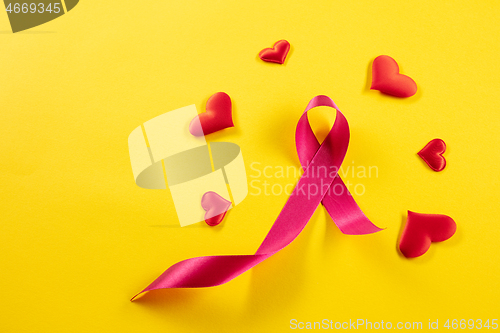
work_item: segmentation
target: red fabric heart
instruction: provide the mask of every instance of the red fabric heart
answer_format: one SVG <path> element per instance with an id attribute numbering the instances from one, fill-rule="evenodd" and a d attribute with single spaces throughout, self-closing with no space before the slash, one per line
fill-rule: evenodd
<path id="1" fill-rule="evenodd" d="M 399 74 L 399 67 L 396 61 L 388 55 L 381 55 L 374 59 L 372 66 L 372 82 L 371 89 L 378 90 L 383 93 L 398 97 L 409 97 L 414 95 L 417 91 L 417 86 L 414 80 L 405 75 Z"/>
<path id="2" fill-rule="evenodd" d="M 209 218 L 205 219 L 205 222 L 210 226 L 216 226 L 222 222 L 227 212 L 227 211 L 224 212 L 216 216 Z"/>
<path id="3" fill-rule="evenodd" d="M 274 44 L 273 48 L 266 48 L 259 52 L 259 56 L 261 60 L 268 62 L 283 64 L 289 51 L 290 47 L 290 43 L 286 40 L 280 40 Z"/>
<path id="4" fill-rule="evenodd" d="M 210 134 L 234 126 L 232 118 L 232 106 L 230 97 L 225 92 L 218 92 L 210 97 L 206 104 L 206 112 L 200 114 L 190 122 L 189 129 L 190 133 L 195 136 L 201 136 Z"/>
<path id="5" fill-rule="evenodd" d="M 454 220 L 449 216 L 437 214 L 424 214 L 408 211 L 407 222 L 401 237 L 399 247 L 401 252 L 405 257 L 410 258 L 421 256 L 430 248 L 431 242 L 439 242 L 444 241 L 452 237 L 456 231 L 457 226 Z"/>
<path id="6" fill-rule="evenodd" d="M 440 139 L 433 139 L 420 151 L 417 153 L 427 164 L 431 169 L 437 172 L 442 171 L 446 166 L 446 159 L 442 155 L 446 150 L 446 145 L 444 141 Z"/>
<path id="7" fill-rule="evenodd" d="M 225 216 L 227 211 L 231 206 L 232 202 L 225 199 L 216 193 L 211 191 L 209 191 L 202 196 L 201 203 L 202 208 L 206 211 L 205 216 L 205 222 L 211 226 L 215 226 L 221 223 Z"/>

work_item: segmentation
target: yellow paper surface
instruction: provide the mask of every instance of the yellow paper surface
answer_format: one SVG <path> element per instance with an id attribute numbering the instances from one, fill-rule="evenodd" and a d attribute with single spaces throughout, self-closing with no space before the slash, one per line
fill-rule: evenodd
<path id="1" fill-rule="evenodd" d="M 447 319 L 490 319 L 499 318 L 500 281 L 498 216 L 500 103 L 500 30 L 498 22 L 500 4 L 496 1 L 253 1 L 82 1 L 67 15 L 27 31 L 12 35 L 6 13 L 0 15 L 1 103 L 0 123 L 1 239 L 1 275 L 0 332 L 278 332 L 290 330 L 290 322 L 367 320 L 374 322 L 427 322 L 438 320 L 441 327 Z M 332 97 L 350 122 L 351 140 L 343 171 L 361 208 L 374 223 L 387 229 L 375 235 L 347 236 L 340 233 L 321 206 L 305 229 L 289 247 L 226 285 L 202 290 L 174 290 L 151 293 L 132 303 L 128 300 L 174 263 L 194 256 L 254 253 L 273 224 L 299 175 L 294 141 L 295 125 L 309 100 L 320 93 Z M 135 185 L 128 153 L 128 136 L 137 126 L 163 113 L 193 104 L 202 112 L 209 97 L 220 90 L 232 97 L 235 127 L 208 136 L 206 140 L 231 142 L 240 145 L 250 186 L 245 200 L 229 211 L 223 224 L 214 228 L 201 224 L 180 228 L 169 190 L 146 190 Z M 423 257 L 408 261 L 397 253 L 397 241 L 408 209 L 416 212 L 446 214 L 455 219 L 459 228 L 453 239 L 434 245 Z M 417 96 L 399 100 L 370 90 L 370 63 L 380 54 L 391 55 L 418 86 Z M 447 168 L 441 173 L 432 172 L 415 153 L 434 137 L 447 142 Z M 280 39 L 287 39 L 292 45 L 285 65 L 262 63 L 256 54 Z M 315 125 L 320 134 L 326 132 L 328 115 L 317 111 Z"/>

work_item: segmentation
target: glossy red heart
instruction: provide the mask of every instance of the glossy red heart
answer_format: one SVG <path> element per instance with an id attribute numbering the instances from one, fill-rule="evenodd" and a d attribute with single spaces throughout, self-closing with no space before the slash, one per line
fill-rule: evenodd
<path id="1" fill-rule="evenodd" d="M 417 153 L 427 164 L 431 169 L 437 172 L 442 171 L 446 166 L 446 159 L 442 155 L 446 150 L 446 145 L 444 141 L 440 139 L 433 139 L 420 151 Z"/>
<path id="2" fill-rule="evenodd" d="M 227 211 L 231 206 L 232 202 L 225 199 L 216 193 L 211 191 L 209 191 L 202 196 L 201 203 L 202 208 L 206 211 L 205 216 L 205 222 L 211 226 L 215 226 L 221 223 L 225 216 Z"/>
<path id="3" fill-rule="evenodd" d="M 374 59 L 372 66 L 372 82 L 371 89 L 378 90 L 383 93 L 398 97 L 409 97 L 414 95 L 417 91 L 417 86 L 414 80 L 407 76 L 399 73 L 399 67 L 396 61 L 388 55 L 381 55 Z"/>
<path id="4" fill-rule="evenodd" d="M 439 242 L 444 241 L 450 238 L 455 234 L 457 226 L 454 220 L 449 216 L 437 214 L 424 214 L 408 211 L 408 215 L 406 224 L 400 240 L 399 248 L 401 252 L 405 257 L 410 258 L 421 256 L 430 248 L 431 242 Z"/>
<path id="5" fill-rule="evenodd" d="M 210 97 L 206 104 L 206 112 L 200 114 L 190 122 L 189 129 L 190 133 L 195 136 L 201 136 L 210 134 L 234 126 L 232 118 L 232 106 L 230 97 L 225 92 L 218 92 Z"/>
<path id="6" fill-rule="evenodd" d="M 259 52 L 259 56 L 261 60 L 268 62 L 283 64 L 290 49 L 290 43 L 286 40 L 280 40 L 274 44 L 273 48 L 266 48 Z"/>

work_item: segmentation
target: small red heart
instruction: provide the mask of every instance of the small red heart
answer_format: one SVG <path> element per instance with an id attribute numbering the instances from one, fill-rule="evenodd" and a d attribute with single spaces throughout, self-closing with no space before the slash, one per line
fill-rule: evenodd
<path id="1" fill-rule="evenodd" d="M 230 97 L 225 92 L 218 92 L 210 97 L 206 104 L 206 112 L 200 114 L 191 121 L 189 127 L 190 133 L 195 136 L 201 136 L 210 134 L 229 127 L 234 127 L 232 116 L 232 106 Z"/>
<path id="2" fill-rule="evenodd" d="M 398 97 L 409 97 L 414 95 L 417 91 L 417 86 L 414 80 L 407 76 L 399 73 L 399 67 L 396 61 L 388 55 L 381 55 L 374 59 L 372 66 L 372 82 L 371 89 L 378 90 L 383 93 Z"/>
<path id="3" fill-rule="evenodd" d="M 437 172 L 442 171 L 446 166 L 446 159 L 442 156 L 446 149 L 446 145 L 444 141 L 440 139 L 433 139 L 420 151 L 417 153 L 427 164 L 431 169 Z"/>
<path id="4" fill-rule="evenodd" d="M 205 222 L 210 226 L 216 226 L 222 222 L 226 214 L 226 211 L 216 216 L 214 216 L 210 218 L 205 219 Z"/>
<path id="5" fill-rule="evenodd" d="M 221 223 L 225 216 L 227 211 L 231 206 L 232 202 L 225 199 L 216 193 L 211 191 L 209 191 L 202 196 L 201 203 L 202 208 L 206 211 L 205 216 L 205 220 L 207 224 L 211 226 L 215 226 Z"/>
<path id="6" fill-rule="evenodd" d="M 400 240 L 399 248 L 401 252 L 405 257 L 410 258 L 421 256 L 430 248 L 431 242 L 439 242 L 444 241 L 452 237 L 456 231 L 457 226 L 454 220 L 449 216 L 437 214 L 424 214 L 408 211 L 408 215 L 406 224 Z"/>
<path id="7" fill-rule="evenodd" d="M 259 52 L 259 56 L 261 60 L 268 62 L 283 64 L 285 60 L 290 49 L 290 43 L 286 40 L 280 40 L 273 45 L 273 48 L 266 48 Z"/>

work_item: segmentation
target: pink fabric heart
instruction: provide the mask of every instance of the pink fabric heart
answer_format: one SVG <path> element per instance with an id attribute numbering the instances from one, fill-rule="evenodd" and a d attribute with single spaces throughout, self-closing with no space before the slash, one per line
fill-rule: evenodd
<path id="1" fill-rule="evenodd" d="M 274 44 L 273 48 L 266 48 L 260 51 L 259 55 L 260 59 L 267 62 L 271 62 L 280 64 L 284 63 L 288 53 L 290 49 L 290 43 L 286 40 L 280 40 Z"/>
<path id="2" fill-rule="evenodd" d="M 418 154 L 427 164 L 431 169 L 437 172 L 444 170 L 446 166 L 446 160 L 443 155 L 446 150 L 446 145 L 444 141 L 440 139 L 432 139 L 420 152 L 419 150 Z"/>
<path id="3" fill-rule="evenodd" d="M 446 215 L 436 214 L 424 214 L 408 211 L 407 221 L 401 237 L 399 247 L 402 254 L 408 258 L 412 258 L 420 256 L 427 252 L 432 242 L 441 242 L 450 238 L 455 234 L 457 227 L 455 221 L 450 217 Z"/>
<path id="4" fill-rule="evenodd" d="M 205 220 L 207 224 L 211 226 L 215 226 L 221 223 L 225 216 L 227 211 L 231 206 L 232 202 L 225 199 L 223 197 L 212 191 L 208 191 L 202 196 L 201 203 L 202 208 L 206 211 L 205 216 Z"/>
<path id="5" fill-rule="evenodd" d="M 206 104 L 206 112 L 200 114 L 191 121 L 189 128 L 190 133 L 195 136 L 201 136 L 210 134 L 234 126 L 232 118 L 232 103 L 229 95 L 223 92 L 218 92 L 210 97 Z"/>
<path id="6" fill-rule="evenodd" d="M 414 80 L 408 76 L 399 73 L 399 67 L 396 61 L 388 55 L 381 55 L 374 59 L 372 66 L 372 82 L 371 89 L 378 90 L 386 94 L 403 98 L 413 96 L 417 91 L 417 86 Z"/>

